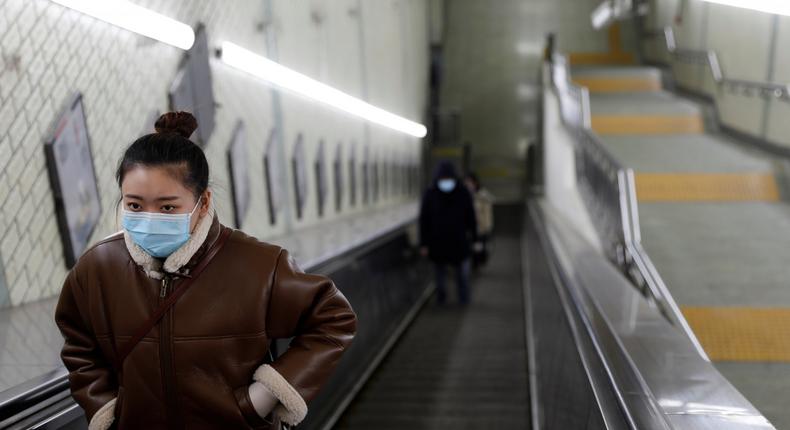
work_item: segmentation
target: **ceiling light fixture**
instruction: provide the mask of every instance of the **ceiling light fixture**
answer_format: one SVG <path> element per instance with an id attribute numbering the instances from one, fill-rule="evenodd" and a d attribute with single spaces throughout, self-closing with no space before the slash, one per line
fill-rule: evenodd
<path id="1" fill-rule="evenodd" d="M 427 133 L 426 126 L 391 113 L 345 93 L 341 91 L 288 68 L 280 64 L 230 42 L 223 42 L 219 55 L 221 60 L 226 64 L 262 79 L 276 86 L 293 92 L 308 98 L 337 108 L 351 114 L 395 130 L 420 138 L 425 137 Z"/>
<path id="2" fill-rule="evenodd" d="M 188 25 L 145 8 L 136 5 L 126 0 L 52 0 L 53 2 L 122 28 L 176 47 L 185 50 L 191 48 L 196 38 L 193 29 Z"/>

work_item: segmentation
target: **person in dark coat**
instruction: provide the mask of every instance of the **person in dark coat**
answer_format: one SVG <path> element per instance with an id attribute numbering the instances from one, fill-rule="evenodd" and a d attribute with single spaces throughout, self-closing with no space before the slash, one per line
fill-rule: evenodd
<path id="1" fill-rule="evenodd" d="M 425 193 L 422 200 L 420 215 L 420 239 L 421 253 L 435 264 L 437 296 L 438 302 L 442 305 L 446 300 L 446 274 L 447 266 L 451 266 L 455 272 L 458 286 L 459 300 L 463 305 L 469 303 L 469 258 L 471 254 L 471 246 L 476 236 L 477 227 L 472 196 L 459 179 L 454 166 L 451 162 L 443 161 L 437 167 L 432 186 Z"/>

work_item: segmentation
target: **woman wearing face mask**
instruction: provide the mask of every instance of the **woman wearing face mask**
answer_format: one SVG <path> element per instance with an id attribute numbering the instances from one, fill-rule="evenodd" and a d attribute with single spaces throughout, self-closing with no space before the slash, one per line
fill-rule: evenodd
<path id="1" fill-rule="evenodd" d="M 455 270 L 459 301 L 463 304 L 469 303 L 469 257 L 471 253 L 471 245 L 476 235 L 476 221 L 473 203 L 469 191 L 460 183 L 453 164 L 443 160 L 437 167 L 433 185 L 425 193 L 422 200 L 419 220 L 421 253 L 431 259 L 435 266 L 437 295 L 438 302 L 443 305 L 446 301 L 446 271 L 448 265 Z"/>
<path id="2" fill-rule="evenodd" d="M 61 354 L 67 368 L 73 397 L 85 411 L 91 429 L 221 429 L 278 428 L 280 422 L 296 426 L 307 414 L 306 402 L 313 398 L 331 373 L 355 333 L 356 318 L 348 302 L 328 278 L 302 273 L 285 251 L 222 225 L 214 212 L 208 164 L 203 151 L 188 138 L 198 125 L 190 113 L 170 112 L 158 118 L 156 132 L 139 138 L 126 150 L 116 174 L 122 197 L 122 231 L 88 248 L 67 276 L 56 311 L 56 321 L 66 341 Z M 287 351 L 274 361 L 267 360 L 271 339 L 293 338 Z"/>

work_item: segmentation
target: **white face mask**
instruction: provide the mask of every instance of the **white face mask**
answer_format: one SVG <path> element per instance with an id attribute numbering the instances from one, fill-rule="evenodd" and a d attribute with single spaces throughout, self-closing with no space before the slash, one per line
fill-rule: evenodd
<path id="1" fill-rule="evenodd" d="M 448 193 L 453 191 L 456 185 L 456 180 L 451 178 L 448 178 L 444 179 L 440 179 L 437 184 L 438 188 L 443 192 Z"/>

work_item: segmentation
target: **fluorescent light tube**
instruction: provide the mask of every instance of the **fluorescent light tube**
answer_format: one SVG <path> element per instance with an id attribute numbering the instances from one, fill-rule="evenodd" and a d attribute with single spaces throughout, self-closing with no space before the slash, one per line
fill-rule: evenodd
<path id="1" fill-rule="evenodd" d="M 594 28 L 598 30 L 609 25 L 614 21 L 616 17 L 614 8 L 611 2 L 607 0 L 603 2 L 592 12 L 591 17 L 591 21 Z"/>
<path id="2" fill-rule="evenodd" d="M 753 10 L 767 13 L 790 16 L 790 1 L 786 0 L 703 0 L 712 3 L 724 5 Z"/>
<path id="3" fill-rule="evenodd" d="M 52 0 L 53 2 L 122 28 L 176 47 L 185 50 L 191 48 L 196 38 L 193 29 L 188 25 L 134 4 L 125 0 Z"/>
<path id="4" fill-rule="evenodd" d="M 230 42 L 222 42 L 220 56 L 222 61 L 227 64 L 264 80 L 278 87 L 291 91 L 308 98 L 337 108 L 351 114 L 395 130 L 420 138 L 425 137 L 428 131 L 425 126 L 394 114 L 372 105 L 288 68 L 280 64 Z"/>

